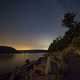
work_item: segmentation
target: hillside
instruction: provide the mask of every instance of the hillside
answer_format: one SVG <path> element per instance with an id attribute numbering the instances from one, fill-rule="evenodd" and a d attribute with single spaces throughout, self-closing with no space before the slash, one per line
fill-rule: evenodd
<path id="1" fill-rule="evenodd" d="M 66 27 L 70 28 L 65 33 L 63 37 L 59 37 L 54 40 L 53 41 L 49 47 L 48 52 L 49 50 L 48 57 L 48 61 L 47 59 L 48 65 L 47 63 L 48 68 L 48 72 L 50 80 L 77 80 L 75 79 L 79 80 L 80 78 L 79 73 L 80 75 L 80 22 L 75 21 L 74 18 L 75 20 L 75 15 L 72 14 L 72 13 L 68 13 L 64 15 L 63 23 Z"/>
<path id="2" fill-rule="evenodd" d="M 17 51 L 17 50 L 11 47 L 5 46 L 0 46 L 0 54 L 5 54 L 12 53 L 16 53 Z"/>

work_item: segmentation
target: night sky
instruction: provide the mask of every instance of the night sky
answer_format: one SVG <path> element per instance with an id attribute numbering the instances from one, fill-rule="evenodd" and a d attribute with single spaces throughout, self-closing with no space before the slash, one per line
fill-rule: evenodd
<path id="1" fill-rule="evenodd" d="M 66 28 L 62 26 L 62 22 L 61 22 L 63 18 L 64 13 L 67 12 L 72 11 L 79 14 L 80 6 L 80 0 L 0 0 L 0 45 L 7 46 L 11 46 L 17 49 L 47 49 L 50 44 L 52 41 L 54 39 L 59 36 L 65 34 L 63 33 L 67 30 Z"/>

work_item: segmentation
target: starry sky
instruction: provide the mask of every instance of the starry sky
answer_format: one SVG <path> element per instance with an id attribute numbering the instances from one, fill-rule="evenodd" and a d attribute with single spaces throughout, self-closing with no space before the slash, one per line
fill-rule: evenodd
<path id="1" fill-rule="evenodd" d="M 67 29 L 66 28 L 62 26 L 62 22 L 61 22 L 63 18 L 65 12 L 73 11 L 74 12 L 78 14 L 79 14 L 80 6 L 80 0 L 0 0 L 0 45 L 7 46 L 11 46 L 17 49 L 24 49 L 22 50 L 29 49 L 47 49 L 52 41 L 57 37 L 64 34 L 64 33 Z"/>

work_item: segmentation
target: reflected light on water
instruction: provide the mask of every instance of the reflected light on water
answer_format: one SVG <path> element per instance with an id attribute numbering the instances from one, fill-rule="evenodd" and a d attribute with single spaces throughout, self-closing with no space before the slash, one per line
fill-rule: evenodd
<path id="1" fill-rule="evenodd" d="M 31 61 L 33 60 L 37 60 L 38 58 L 44 54 L 45 53 L 38 53 L 34 54 L 36 53 L 31 54 L 29 53 L 24 53 L 26 54 L 22 53 L 21 54 L 15 53 L 17 54 L 14 54 L 12 58 L 8 58 L 4 59 L 3 57 L 2 61 L 0 58 L 0 65 L 1 63 L 0 68 L 0 73 L 7 72 L 14 70 L 16 66 L 20 66 L 24 64 L 25 64 L 25 60 L 28 59 Z"/>

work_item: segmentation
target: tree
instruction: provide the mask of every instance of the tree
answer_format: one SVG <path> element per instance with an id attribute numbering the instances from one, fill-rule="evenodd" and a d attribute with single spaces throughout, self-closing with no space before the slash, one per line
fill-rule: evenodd
<path id="1" fill-rule="evenodd" d="M 65 14 L 64 15 L 63 23 L 66 27 L 71 28 L 73 28 L 74 24 L 76 24 L 76 21 L 75 23 L 74 19 L 76 15 L 73 13 L 67 13 Z"/>
<path id="2" fill-rule="evenodd" d="M 79 23 L 76 21 L 75 20 L 76 15 L 73 13 L 66 13 L 65 15 L 64 13 L 64 18 L 62 22 L 64 26 L 69 28 L 70 29 L 66 32 L 65 33 L 63 37 L 62 38 L 60 37 L 55 39 L 57 40 L 53 40 L 53 41 L 49 47 L 49 49 L 48 50 L 52 52 L 53 51 L 58 50 L 62 50 L 67 47 L 69 46 L 69 43 L 70 45 L 72 41 L 75 36 L 79 35 L 80 31 L 80 23 Z"/>
<path id="3" fill-rule="evenodd" d="M 52 52 L 60 48 L 59 45 L 60 44 L 61 46 L 61 43 L 62 37 L 60 36 L 58 37 L 54 40 L 53 41 L 50 45 L 48 49 L 50 51 L 48 52 Z"/>
<path id="4" fill-rule="evenodd" d="M 80 55 L 76 55 L 79 54 L 79 53 L 76 54 L 77 49 L 75 47 L 76 45 L 79 49 L 80 45 L 79 47 L 80 41 L 80 23 L 79 23 L 76 21 L 75 20 L 76 15 L 72 13 L 66 13 L 65 15 L 64 13 L 64 17 L 63 21 L 62 21 L 65 26 L 65 27 L 69 28 L 67 32 L 66 31 L 63 37 L 59 39 L 60 38 L 56 38 L 56 40 L 53 40 L 53 41 L 49 47 L 49 56 L 48 56 L 50 60 L 49 61 L 50 65 L 49 69 L 50 67 L 49 72 L 51 73 L 50 76 L 52 79 L 50 80 L 76 80 L 75 78 L 78 78 L 76 77 L 80 78 L 78 72 L 77 74 L 78 70 L 80 74 L 80 70 L 78 66 L 80 66 Z M 65 74 L 69 73 L 68 74 L 70 73 L 72 75 L 68 76 L 65 77 Z M 71 49 L 69 52 L 69 50 L 71 47 L 75 49 L 76 50 Z M 73 74 L 69 72 L 71 71 L 69 70 L 72 70 Z M 65 79 L 61 79 L 63 76 L 64 78 Z M 66 49 L 68 51 L 65 51 L 65 47 Z M 70 76 L 72 79 L 69 79 Z M 75 75 L 75 71 L 77 71 L 76 73 Z M 76 70 L 75 68 L 76 65 Z M 74 65 L 73 63 L 74 61 Z M 72 67 L 69 67 L 70 66 Z M 54 72 L 56 73 L 53 73 Z M 74 76 L 74 79 L 73 77 Z"/>

